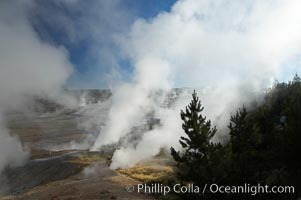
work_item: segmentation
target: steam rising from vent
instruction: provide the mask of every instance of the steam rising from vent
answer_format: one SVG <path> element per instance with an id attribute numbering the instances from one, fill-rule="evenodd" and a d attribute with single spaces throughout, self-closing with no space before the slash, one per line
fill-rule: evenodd
<path id="1" fill-rule="evenodd" d="M 46 96 L 61 103 L 71 104 L 75 101 L 62 93 L 62 86 L 72 71 L 72 67 L 68 60 L 66 51 L 62 48 L 49 45 L 41 42 L 39 38 L 33 29 L 28 19 L 28 14 L 33 2 L 31 1 L 1 1 L 0 4 L 0 175 L 6 166 L 14 166 L 22 164 L 28 157 L 28 152 L 23 147 L 19 140 L 11 135 L 5 125 L 4 114 L 9 111 L 23 108 L 28 97 L 35 96 Z"/>
<path id="2" fill-rule="evenodd" d="M 150 95 L 156 90 L 162 89 L 166 91 L 171 88 L 184 85 L 201 88 L 198 92 L 205 107 L 204 113 L 217 125 L 219 130 L 224 130 L 229 119 L 229 113 L 242 104 L 257 98 L 260 93 L 271 84 L 273 78 L 278 77 L 291 62 L 297 63 L 297 57 L 301 49 L 301 12 L 301 2 L 297 0 L 287 1 L 283 0 L 275 1 L 263 0 L 251 1 L 217 1 L 179 0 L 172 8 L 170 12 L 164 12 L 152 19 L 147 21 L 142 19 L 136 21 L 128 35 L 120 39 L 120 43 L 126 55 L 131 59 L 135 69 L 132 83 L 122 84 L 113 91 L 113 102 L 108 121 L 107 127 L 102 131 L 92 149 L 98 149 L 103 145 L 117 142 L 132 130 L 136 122 L 140 121 L 151 111 L 161 119 L 161 125 L 151 131 L 141 133 L 141 141 L 134 145 L 130 140 L 122 144 L 120 149 L 115 152 L 112 161 L 111 168 L 129 167 L 142 160 L 158 153 L 160 148 L 178 144 L 178 136 L 182 134 L 179 112 L 188 102 L 189 95 L 184 95 L 173 108 L 164 108 L 160 106 L 160 102 L 154 102 Z"/>
<path id="3" fill-rule="evenodd" d="M 10 135 L 7 129 L 1 124 L 0 125 L 0 131 L 1 129 L 0 138 L 0 176 L 2 171 L 6 166 L 7 164 L 13 166 L 17 166 L 22 164 L 28 158 L 29 154 L 25 151 L 20 143 L 17 138 L 10 136 Z M 2 117 L 0 115 L 0 121 Z M 0 193 L 1 195 L 1 190 Z"/>

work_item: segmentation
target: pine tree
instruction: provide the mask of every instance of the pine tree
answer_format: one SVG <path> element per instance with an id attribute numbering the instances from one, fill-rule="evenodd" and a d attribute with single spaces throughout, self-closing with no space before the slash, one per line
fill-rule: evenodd
<path id="1" fill-rule="evenodd" d="M 182 127 L 187 137 L 181 137 L 179 141 L 183 148 L 183 152 L 178 152 L 171 146 L 171 153 L 173 157 L 178 163 L 179 170 L 180 172 L 179 176 L 182 181 L 193 182 L 202 185 L 207 183 L 214 182 L 215 176 L 214 172 L 216 171 L 214 166 L 216 163 L 220 163 L 218 159 L 223 159 L 223 146 L 220 144 L 213 144 L 211 140 L 216 132 L 217 131 L 216 127 L 211 127 L 211 121 L 206 119 L 201 113 L 204 108 L 201 103 L 195 91 L 192 95 L 192 99 L 190 103 L 185 109 L 185 111 L 181 110 L 181 118 L 183 122 Z"/>
<path id="2" fill-rule="evenodd" d="M 233 181 L 237 184 L 237 181 L 245 178 L 247 174 L 246 169 L 248 165 L 248 155 L 247 155 L 250 148 L 250 138 L 251 136 L 249 128 L 247 124 L 247 111 L 245 107 L 242 107 L 244 108 L 238 110 L 235 115 L 231 116 L 229 127 L 230 131 L 230 144 L 232 152 L 232 172 L 233 176 L 232 177 Z"/>

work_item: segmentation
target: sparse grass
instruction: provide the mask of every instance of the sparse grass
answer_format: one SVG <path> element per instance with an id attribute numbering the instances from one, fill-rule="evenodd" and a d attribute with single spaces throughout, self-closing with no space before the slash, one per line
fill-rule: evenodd
<path id="1" fill-rule="evenodd" d="M 168 184 L 177 180 L 177 175 L 176 177 L 177 169 L 174 161 L 171 157 L 169 151 L 164 150 L 166 149 L 161 149 L 159 154 L 155 156 L 154 157 L 143 161 L 131 168 L 127 169 L 120 169 L 116 171 L 119 173 L 128 176 L 139 181 L 141 181 L 145 183 L 161 183 Z"/>
<path id="2" fill-rule="evenodd" d="M 175 168 L 171 166 L 157 166 L 155 165 L 145 166 L 138 165 L 129 169 L 119 169 L 118 172 L 122 174 L 126 175 L 130 177 L 147 183 L 154 182 L 165 182 L 173 180 L 175 176 Z"/>
<path id="3" fill-rule="evenodd" d="M 103 156 L 104 155 L 93 153 L 89 153 L 87 154 L 83 154 L 77 157 L 74 157 L 74 159 L 70 160 L 70 162 L 82 165 L 89 165 L 95 162 L 107 159 Z"/>
<path id="4" fill-rule="evenodd" d="M 171 184 L 176 182 L 177 178 L 176 176 L 177 170 L 176 166 L 170 165 L 165 165 L 167 166 L 153 164 L 149 165 L 145 165 L 141 164 L 143 165 L 137 165 L 129 169 L 120 169 L 116 171 L 119 173 L 128 176 L 139 181 L 143 182 L 147 184 L 157 183 L 161 183 L 167 185 L 171 185 Z M 171 193 L 171 194 L 164 196 L 158 194 L 154 194 L 152 195 L 156 198 L 154 199 L 175 200 L 179 200 L 179 197 L 176 195 Z"/>
<path id="5" fill-rule="evenodd" d="M 86 162 L 90 164 L 94 162 L 95 162 L 105 159 L 104 157 L 98 154 L 91 154 L 93 155 L 87 154 L 89 155 L 83 155 L 79 156 L 79 160 L 83 162 Z"/>

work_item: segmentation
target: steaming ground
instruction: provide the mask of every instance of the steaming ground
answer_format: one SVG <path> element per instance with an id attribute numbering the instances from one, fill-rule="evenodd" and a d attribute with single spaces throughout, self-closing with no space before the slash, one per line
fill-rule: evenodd
<path id="1" fill-rule="evenodd" d="M 5 168 L 1 176 L 1 193 L 4 199 L 15 197 L 22 199 L 40 198 L 44 199 L 59 198 L 73 198 L 77 199 L 94 197 L 100 195 L 100 199 L 114 198 L 118 197 L 136 199 L 147 199 L 153 197 L 127 194 L 124 190 L 125 185 L 129 183 L 136 184 L 142 181 L 152 181 L 159 180 L 167 181 L 174 178 L 175 164 L 168 151 L 171 145 L 177 147 L 179 138 L 182 133 L 180 115 L 180 110 L 186 106 L 191 97 L 192 89 L 175 89 L 168 91 L 158 90 L 150 96 L 154 109 L 162 111 L 155 113 L 151 108 L 147 114 L 136 120 L 131 129 L 124 131 L 123 135 L 114 142 L 107 142 L 105 133 L 110 113 L 113 109 L 112 95 L 110 91 L 104 90 L 67 91 L 67 93 L 79 102 L 77 107 L 67 108 L 47 98 L 38 98 L 26 105 L 27 109 L 5 113 L 5 125 L 12 136 L 20 141 L 30 157 L 22 166 L 9 166 Z M 105 143 L 95 151 L 90 150 L 102 137 Z M 199 94 L 204 97 L 211 94 L 205 94 L 204 90 L 200 90 Z"/>
<path id="2" fill-rule="evenodd" d="M 113 94 L 112 99 L 112 106 L 109 112 L 105 127 L 100 132 L 91 150 L 100 150 L 110 144 L 118 144 L 118 148 L 115 150 L 112 158 L 111 169 L 125 168 L 130 168 L 139 162 L 157 155 L 161 149 L 168 149 L 172 146 L 180 150 L 179 138 L 184 135 L 182 128 L 182 122 L 180 118 L 180 110 L 185 109 L 191 99 L 192 89 L 188 88 L 165 90 L 150 90 L 135 88 L 136 89 L 125 87 L 123 91 L 117 90 L 117 94 Z M 259 103 L 263 93 L 245 90 L 239 95 L 244 95 L 244 98 L 233 99 L 228 95 L 238 91 L 230 91 L 226 94 L 226 90 L 219 88 L 205 88 L 196 90 L 200 97 L 204 108 L 203 114 L 211 120 L 213 125 L 217 127 L 218 131 L 213 140 L 223 143 L 228 140 L 228 131 L 227 126 L 230 118 L 230 114 L 235 112 L 240 105 L 248 106 L 255 97 Z M 226 102 L 216 101 L 219 99 L 224 99 L 229 98 Z"/>
<path id="3" fill-rule="evenodd" d="M 95 91 L 72 91 L 72 96 L 79 100 L 79 105 L 75 108 L 67 108 L 48 99 L 39 98 L 27 105 L 28 109 L 7 112 L 4 119 L 5 125 L 12 136 L 20 141 L 20 145 L 27 150 L 29 158 L 20 165 L 11 165 L 6 167 L 0 176 L 1 184 L 1 199 L 19 198 L 24 199 L 50 199 L 55 198 L 59 199 L 70 198 L 74 199 L 87 198 L 105 199 L 116 198 L 143 199 L 152 199 L 152 197 L 124 192 L 124 187 L 128 184 L 135 184 L 147 180 L 168 179 L 173 173 L 173 162 L 168 153 L 161 149 L 153 155 L 162 155 L 153 159 L 152 154 L 145 157 L 140 157 L 135 163 L 144 160 L 139 165 L 129 170 L 114 171 L 109 168 L 112 156 L 116 148 L 123 148 L 129 144 L 138 144 L 145 133 L 160 125 L 159 116 L 150 115 L 146 118 L 137 121 L 136 126 L 131 130 L 119 142 L 104 146 L 98 151 L 90 153 L 89 149 L 105 127 L 112 102 L 110 91 Z M 169 107 L 174 104 L 177 92 L 173 92 L 162 107 Z"/>
<path id="4" fill-rule="evenodd" d="M 3 120 L 8 130 L 14 138 L 19 141 L 30 157 L 27 161 L 23 161 L 22 165 L 9 165 L 4 169 L 0 178 L 2 199 L 8 199 L 16 197 L 22 199 L 50 199 L 55 198 L 59 199 L 70 198 L 75 199 L 86 198 L 107 199 L 114 198 L 151 199 L 152 197 L 143 195 L 131 194 L 124 191 L 125 184 L 136 184 L 140 182 L 160 180 L 167 181 L 174 178 L 175 170 L 175 164 L 169 153 L 170 145 L 179 149 L 178 139 L 183 133 L 181 126 L 180 109 L 184 109 L 191 98 L 192 89 L 184 88 L 167 91 L 159 90 L 154 92 L 149 96 L 153 107 L 144 115 L 140 116 L 130 123 L 132 127 L 126 130 L 113 141 L 109 141 L 106 132 L 110 115 L 115 110 L 112 106 L 114 100 L 110 91 L 104 90 L 67 91 L 67 93 L 78 102 L 78 107 L 68 108 L 47 98 L 37 98 L 32 102 L 27 104 L 27 109 L 16 111 L 6 112 Z M 198 91 L 205 106 L 210 104 L 210 100 L 215 92 L 202 89 Z M 227 138 L 223 129 L 215 140 L 222 141 Z M 98 142 L 104 143 L 95 151 L 91 151 L 91 147 L 95 147 Z M 213 117 L 213 122 L 224 121 L 225 115 L 217 119 Z M 210 112 L 205 108 L 204 112 L 210 116 Z M 116 122 L 116 126 L 121 125 Z"/>

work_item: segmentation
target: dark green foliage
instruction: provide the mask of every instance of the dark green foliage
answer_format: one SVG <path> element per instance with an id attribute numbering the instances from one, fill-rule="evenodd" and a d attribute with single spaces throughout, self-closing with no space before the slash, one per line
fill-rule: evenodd
<path id="1" fill-rule="evenodd" d="M 299 154 L 301 150 L 301 80 L 296 74 L 293 81 L 288 83 L 276 83 L 267 94 L 263 103 L 259 106 L 252 108 L 248 112 L 244 107 L 238 111 L 235 115 L 231 117 L 229 128 L 230 130 L 230 141 L 232 160 L 232 173 L 231 177 L 228 181 L 232 184 L 241 184 L 245 182 L 252 184 L 260 183 L 270 185 L 295 185 L 296 195 L 275 195 L 272 199 L 297 199 L 300 194 L 301 163 Z M 267 199 L 271 196 L 263 196 L 262 198 L 258 197 L 257 199 Z"/>
<path id="2" fill-rule="evenodd" d="M 183 152 L 178 152 L 171 146 L 171 153 L 173 157 L 178 163 L 179 171 L 180 171 L 179 176 L 182 181 L 187 182 L 192 182 L 200 186 L 202 186 L 208 183 L 213 183 L 221 180 L 222 174 L 224 174 L 223 163 L 224 162 L 220 159 L 224 159 L 225 149 L 221 144 L 215 144 L 210 141 L 216 132 L 216 128 L 211 126 L 211 121 L 206 119 L 201 113 L 204 108 L 203 108 L 195 91 L 193 92 L 191 103 L 186 107 L 185 112 L 182 109 L 181 114 L 181 118 L 183 122 L 182 127 L 188 137 L 181 137 L 179 141 L 184 150 Z M 189 199 L 198 197 L 189 196 L 189 198 L 186 193 L 185 197 Z M 209 198 L 209 194 L 208 196 L 202 198 Z"/>
<path id="3" fill-rule="evenodd" d="M 288 83 L 276 83 L 265 95 L 264 101 L 248 109 L 244 106 L 235 113 L 230 120 L 229 127 L 230 140 L 226 145 L 214 144 L 210 141 L 216 132 L 216 128 L 211 126 L 210 120 L 206 120 L 201 114 L 203 108 L 195 92 L 191 102 L 185 111 L 181 111 L 181 117 L 183 121 L 183 129 L 188 137 L 181 137 L 180 142 L 183 148 L 183 152 L 177 152 L 171 147 L 171 152 L 174 158 L 178 163 L 180 171 L 179 178 L 184 182 L 192 182 L 199 185 L 214 183 L 218 183 L 222 185 L 242 185 L 246 183 L 253 185 L 259 184 L 272 186 L 277 185 L 295 187 L 295 194 L 275 195 L 266 194 L 253 196 L 247 195 L 231 195 L 213 196 L 209 194 L 196 199 L 275 199 L 283 200 L 296 199 L 301 196 L 301 163 L 300 159 L 301 147 L 301 78 L 296 74 L 292 81 Z"/>

